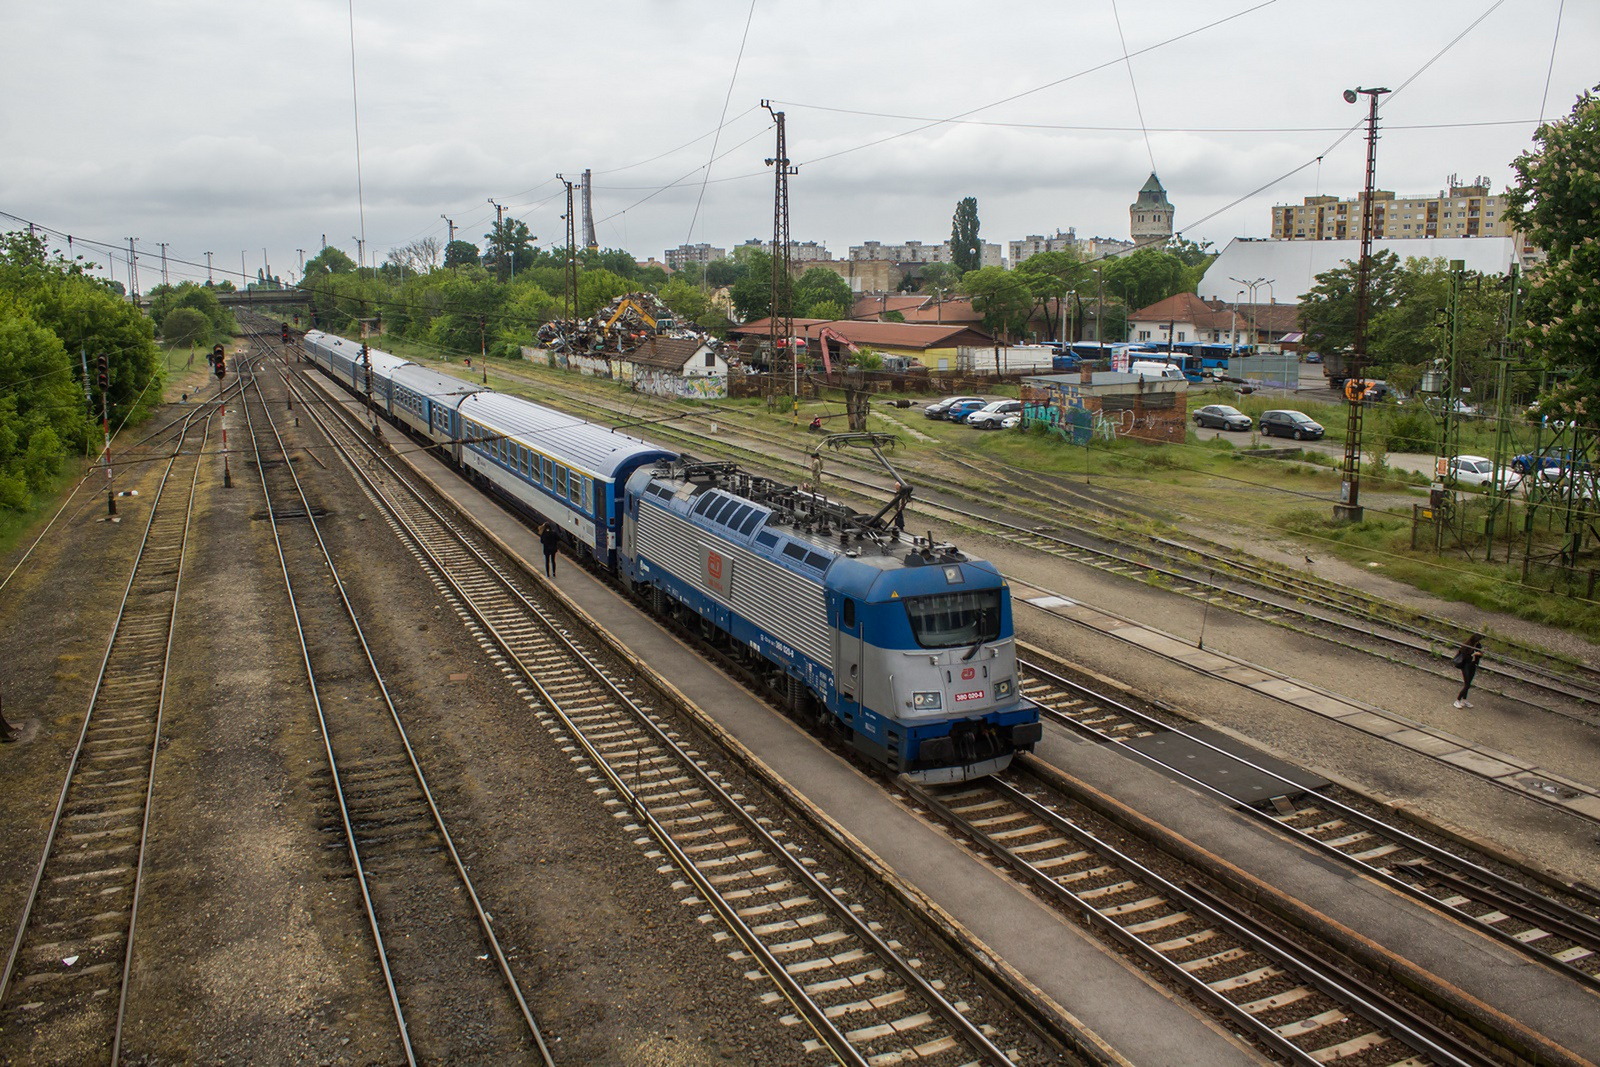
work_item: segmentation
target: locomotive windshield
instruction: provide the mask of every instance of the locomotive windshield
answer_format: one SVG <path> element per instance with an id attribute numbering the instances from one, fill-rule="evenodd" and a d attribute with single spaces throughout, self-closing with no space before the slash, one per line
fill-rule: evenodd
<path id="1" fill-rule="evenodd" d="M 945 593 L 909 598 L 904 601 L 914 636 L 921 647 L 931 649 L 971 646 L 981 642 L 995 641 L 999 636 L 1001 625 L 1001 589 L 988 589 L 975 591 Z"/>

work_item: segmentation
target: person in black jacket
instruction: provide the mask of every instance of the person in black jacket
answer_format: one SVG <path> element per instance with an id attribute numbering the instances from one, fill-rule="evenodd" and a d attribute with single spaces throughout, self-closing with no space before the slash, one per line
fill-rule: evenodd
<path id="1" fill-rule="evenodd" d="M 1453 658 L 1453 662 L 1462 673 L 1463 684 L 1453 705 L 1457 709 L 1474 707 L 1467 699 L 1479 661 L 1482 656 L 1482 635 L 1474 634 L 1467 642 L 1460 647 Z"/>
<path id="2" fill-rule="evenodd" d="M 546 576 L 555 577 L 555 563 L 559 538 L 553 526 L 547 523 L 541 526 L 539 537 L 544 557 Z"/>

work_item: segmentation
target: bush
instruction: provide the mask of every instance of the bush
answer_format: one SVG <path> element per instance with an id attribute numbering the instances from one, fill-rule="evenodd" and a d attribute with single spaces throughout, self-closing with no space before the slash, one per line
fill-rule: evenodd
<path id="1" fill-rule="evenodd" d="M 1436 443 L 1437 431 L 1432 418 L 1423 412 L 1409 411 L 1397 414 L 1390 422 L 1387 431 L 1387 451 L 1412 452 L 1432 452 Z"/>
<path id="2" fill-rule="evenodd" d="M 162 336 L 169 344 L 176 345 L 209 343 L 212 335 L 213 323 L 202 311 L 188 307 L 179 307 L 168 312 L 162 323 Z"/>

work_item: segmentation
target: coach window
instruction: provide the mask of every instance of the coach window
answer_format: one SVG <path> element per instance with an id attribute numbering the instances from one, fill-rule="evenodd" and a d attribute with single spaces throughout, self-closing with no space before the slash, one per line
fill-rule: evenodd
<path id="1" fill-rule="evenodd" d="M 567 489 L 567 472 L 566 468 L 557 466 L 555 474 L 555 492 L 558 497 L 565 497 Z"/>
<path id="2" fill-rule="evenodd" d="M 551 489 L 554 485 L 554 462 L 547 457 L 542 459 L 542 478 L 543 484 L 546 489 Z"/>
<path id="3" fill-rule="evenodd" d="M 593 514 L 594 510 L 594 483 L 592 479 L 585 478 L 583 486 L 583 510 L 587 513 Z"/>
<path id="4" fill-rule="evenodd" d="M 569 476 L 568 485 L 568 501 L 576 507 L 581 502 L 582 496 L 582 476 L 573 471 Z"/>

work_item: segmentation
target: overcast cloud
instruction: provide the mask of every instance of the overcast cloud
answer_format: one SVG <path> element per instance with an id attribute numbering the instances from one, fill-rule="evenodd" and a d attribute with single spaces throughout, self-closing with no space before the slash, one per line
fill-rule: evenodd
<path id="1" fill-rule="evenodd" d="M 553 175 L 593 169 L 599 243 L 648 258 L 687 240 L 725 247 L 771 234 L 773 130 L 762 99 L 787 112 L 793 238 L 823 242 L 840 259 L 853 243 L 947 240 L 956 200 L 977 197 L 984 240 L 998 242 L 1075 227 L 1079 234 L 1127 238 L 1127 207 L 1155 164 L 1186 237 L 1215 242 L 1267 233 L 1272 206 L 1319 192 L 1350 196 L 1361 186 L 1363 142 L 1353 135 L 1313 163 L 1362 113 L 1339 96 L 1347 86 L 1411 84 L 1385 107 L 1378 184 L 1405 194 L 1438 191 L 1452 173 L 1505 185 L 1540 116 L 1560 0 L 1506 0 L 1419 75 L 1424 65 L 1491 7 L 1490 0 L 1320 3 L 1309 0 L 1118 0 L 1149 142 L 1147 149 L 1110 0 L 897 4 L 836 0 L 755 0 L 743 56 L 734 75 L 749 2 L 621 0 L 579 5 L 354 0 L 354 22 L 367 254 L 374 260 L 417 237 L 444 237 L 447 214 L 462 237 L 480 244 L 499 200 L 545 244 L 564 242 L 564 195 Z M 87 239 L 139 244 L 142 287 L 159 281 L 159 242 L 167 242 L 174 280 L 205 276 L 179 259 L 238 274 L 241 249 L 252 278 L 265 254 L 285 278 L 324 240 L 354 253 L 363 218 L 358 204 L 347 0 L 214 3 L 0 0 L 0 211 Z M 1558 118 L 1598 75 L 1586 54 L 1600 38 L 1600 5 L 1567 3 L 1543 113 Z M 728 117 L 700 200 L 724 99 Z M 1227 205 L 1308 162 L 1301 171 L 1232 207 Z"/>

